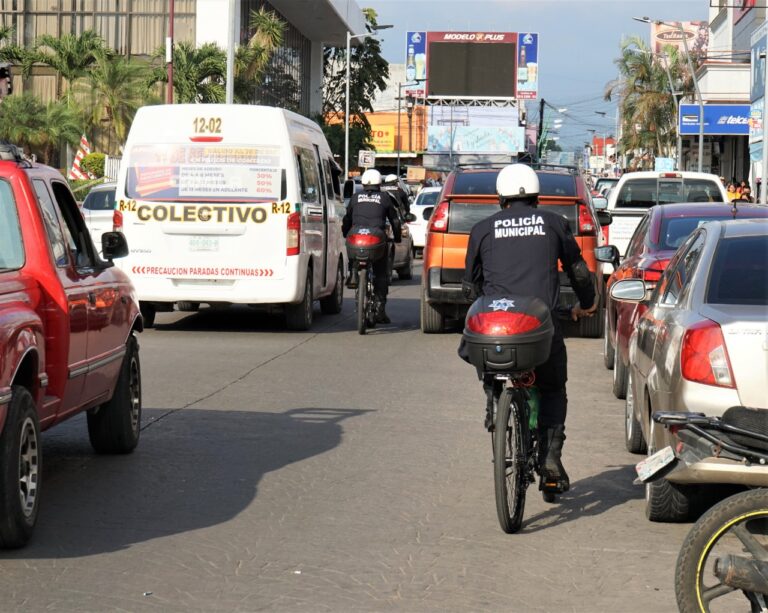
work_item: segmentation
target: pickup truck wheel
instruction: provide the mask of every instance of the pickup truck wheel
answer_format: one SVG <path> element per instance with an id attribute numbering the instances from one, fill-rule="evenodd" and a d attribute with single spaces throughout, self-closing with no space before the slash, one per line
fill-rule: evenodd
<path id="1" fill-rule="evenodd" d="M 305 290 L 303 300 L 298 304 L 289 304 L 285 306 L 286 326 L 289 330 L 298 331 L 305 331 L 310 329 L 313 319 L 313 312 L 312 271 L 309 268 L 305 285 Z"/>
<path id="2" fill-rule="evenodd" d="M 423 333 L 443 333 L 445 328 L 445 318 L 443 314 L 428 303 L 425 290 L 424 292 L 423 290 L 421 300 L 421 311 L 420 316 L 421 329 Z"/>
<path id="3" fill-rule="evenodd" d="M 140 304 L 140 311 L 143 318 L 143 323 L 144 327 L 148 329 L 154 327 L 156 313 L 156 309 L 154 305 L 150 303 L 142 302 Z"/>
<path id="4" fill-rule="evenodd" d="M 16 548 L 24 546 L 30 540 L 37 518 L 40 499 L 40 487 L 42 472 L 42 451 L 40 447 L 40 435 L 38 419 L 33 398 L 27 389 L 19 386 L 14 386 L 5 425 L 0 436 L 0 548 Z"/>
<path id="5" fill-rule="evenodd" d="M 138 444 L 140 433 L 141 408 L 141 375 L 138 346 L 135 336 L 131 335 L 126 345 L 126 351 L 112 398 L 96 409 L 88 412 L 87 421 L 89 437 L 92 447 L 97 453 L 114 454 L 130 453 Z"/>
<path id="6" fill-rule="evenodd" d="M 341 312 L 343 303 L 344 279 L 343 261 L 340 259 L 337 269 L 335 284 L 334 288 L 331 294 L 324 298 L 320 299 L 321 312 L 325 314 L 337 314 Z"/>

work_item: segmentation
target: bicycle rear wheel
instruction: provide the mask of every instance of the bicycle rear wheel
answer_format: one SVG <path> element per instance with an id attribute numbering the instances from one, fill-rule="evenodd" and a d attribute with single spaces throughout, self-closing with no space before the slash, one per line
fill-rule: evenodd
<path id="1" fill-rule="evenodd" d="M 526 478 L 526 452 L 523 428 L 519 406 L 512 399 L 512 392 L 506 388 L 499 399 L 495 421 L 494 440 L 494 476 L 497 513 L 501 528 L 506 533 L 515 533 L 521 528 L 525 502 Z"/>
<path id="2" fill-rule="evenodd" d="M 357 291 L 358 295 L 357 306 L 357 330 L 360 335 L 366 334 L 368 302 L 367 273 L 368 272 L 366 267 L 360 267 L 358 273 L 358 286 Z"/>

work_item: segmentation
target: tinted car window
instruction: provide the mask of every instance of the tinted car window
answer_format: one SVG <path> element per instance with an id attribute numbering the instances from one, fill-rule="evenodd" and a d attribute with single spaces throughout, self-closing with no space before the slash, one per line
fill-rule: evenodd
<path id="1" fill-rule="evenodd" d="M 478 222 L 492 215 L 500 210 L 498 204 L 478 204 L 476 203 L 466 204 L 454 202 L 450 204 L 449 227 L 449 232 L 454 233 L 469 233 L 474 225 Z"/>
<path id="2" fill-rule="evenodd" d="M 705 241 L 705 234 L 702 232 L 696 236 L 691 244 L 686 248 L 685 252 L 667 276 L 667 282 L 662 300 L 662 304 L 671 305 L 675 305 L 680 302 L 689 284 L 696 266 L 700 257 Z"/>
<path id="3" fill-rule="evenodd" d="M 731 216 L 713 216 L 701 218 L 696 217 L 688 218 L 669 218 L 662 221 L 659 245 L 660 249 L 677 249 L 693 231 L 705 223 L 717 220 L 731 219 Z"/>
<path id="4" fill-rule="evenodd" d="M 0 271 L 19 269 L 24 263 L 24 253 L 21 232 L 15 203 L 10 185 L 4 181 L 0 181 Z"/>
<path id="5" fill-rule="evenodd" d="M 457 173 L 452 191 L 453 194 L 464 194 L 468 195 L 475 194 L 489 195 L 490 194 L 496 194 L 496 180 L 499 170 L 493 170 L 495 171 L 481 172 Z"/>
<path id="6" fill-rule="evenodd" d="M 544 195 L 568 197 L 577 197 L 576 184 L 573 176 L 565 174 L 551 173 L 537 173 L 540 184 L 540 194 Z"/>
<path id="7" fill-rule="evenodd" d="M 83 203 L 83 208 L 90 210 L 105 211 L 113 210 L 115 203 L 115 189 L 110 190 L 105 190 L 91 191 L 86 197 Z"/>
<path id="8" fill-rule="evenodd" d="M 721 202 L 722 198 L 719 188 L 715 182 L 703 179 L 639 178 L 627 180 L 621 189 L 616 200 L 616 208 L 648 208 L 657 204 L 664 204 L 676 202 Z"/>
<path id="9" fill-rule="evenodd" d="M 754 305 L 768 305 L 768 235 L 753 237 L 743 237 L 724 239 L 718 247 L 714 260 L 705 302 L 712 304 Z"/>
<path id="10" fill-rule="evenodd" d="M 594 188 L 595 190 L 600 191 L 603 187 L 607 186 L 613 186 L 618 183 L 619 179 L 613 178 L 601 178 L 596 181 Z"/>
<path id="11" fill-rule="evenodd" d="M 433 192 L 428 192 L 419 194 L 415 203 L 415 204 L 420 205 L 432 205 L 436 204 L 440 192 L 435 191 Z"/>

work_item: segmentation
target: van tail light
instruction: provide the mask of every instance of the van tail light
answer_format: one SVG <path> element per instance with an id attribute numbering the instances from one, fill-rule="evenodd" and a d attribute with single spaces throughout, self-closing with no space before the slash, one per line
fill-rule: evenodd
<path id="1" fill-rule="evenodd" d="M 372 247 L 379 244 L 383 241 L 379 236 L 371 234 L 350 234 L 347 239 L 348 244 L 354 247 Z"/>
<path id="2" fill-rule="evenodd" d="M 594 222 L 587 205 L 582 203 L 583 204 L 579 204 L 579 211 L 578 215 L 579 223 L 579 234 L 593 234 L 595 231 L 595 227 Z"/>
<path id="3" fill-rule="evenodd" d="M 721 328 L 715 321 L 706 320 L 693 325 L 686 331 L 683 340 L 681 356 L 681 371 L 684 378 L 691 381 L 719 387 L 735 388 L 735 380 L 733 375 L 727 350 Z"/>
<path id="4" fill-rule="evenodd" d="M 123 212 L 116 208 L 113 212 L 113 232 L 123 232 Z"/>
<path id="5" fill-rule="evenodd" d="M 449 212 L 449 201 L 442 201 L 435 209 L 430 220 L 428 228 L 428 232 L 448 232 Z"/>
<path id="6" fill-rule="evenodd" d="M 537 318 L 527 314 L 502 311 L 491 311 L 493 312 L 479 313 L 474 315 L 468 319 L 466 326 L 469 331 L 480 335 L 499 336 L 522 334 L 540 327 L 541 323 Z"/>
<path id="7" fill-rule="evenodd" d="M 300 212 L 295 212 L 287 216 L 287 241 L 286 256 L 299 255 L 300 253 L 300 243 L 301 223 Z"/>
<path id="8" fill-rule="evenodd" d="M 664 271 L 667 267 L 671 259 L 665 259 L 663 260 L 658 260 L 654 262 L 646 269 L 639 270 L 640 276 L 646 283 L 657 283 L 660 279 Z"/>

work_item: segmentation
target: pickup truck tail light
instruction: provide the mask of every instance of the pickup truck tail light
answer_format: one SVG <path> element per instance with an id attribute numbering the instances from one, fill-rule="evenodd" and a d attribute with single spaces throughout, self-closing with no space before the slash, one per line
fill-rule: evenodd
<path id="1" fill-rule="evenodd" d="M 640 269 L 640 277 L 647 283 L 657 283 L 660 279 L 663 273 L 670 261 L 670 258 L 653 262 L 651 266 L 646 269 Z"/>
<path id="2" fill-rule="evenodd" d="M 300 254 L 300 245 L 301 223 L 300 212 L 294 212 L 287 217 L 287 243 L 286 254 L 287 256 L 298 255 Z"/>
<path id="3" fill-rule="evenodd" d="M 580 235 L 589 234 L 595 234 L 595 228 L 594 221 L 587 205 L 583 203 L 580 203 L 578 212 L 579 232 Z"/>
<path id="4" fill-rule="evenodd" d="M 428 227 L 428 232 L 448 232 L 449 212 L 449 201 L 442 201 L 435 209 L 430 220 Z"/>
<path id="5" fill-rule="evenodd" d="M 123 214 L 121 210 L 115 209 L 113 212 L 113 231 L 118 232 L 123 232 Z"/>
<path id="6" fill-rule="evenodd" d="M 492 336 L 501 336 L 521 334 L 533 330 L 540 327 L 541 323 L 537 318 L 527 314 L 501 311 L 494 311 L 492 312 L 478 313 L 469 318 L 466 325 L 467 329 L 476 334 Z"/>
<path id="7" fill-rule="evenodd" d="M 683 340 L 681 355 L 681 368 L 682 376 L 687 380 L 708 385 L 730 388 L 735 388 L 735 381 L 721 328 L 715 321 L 706 320 L 693 325 L 686 331 Z"/>

